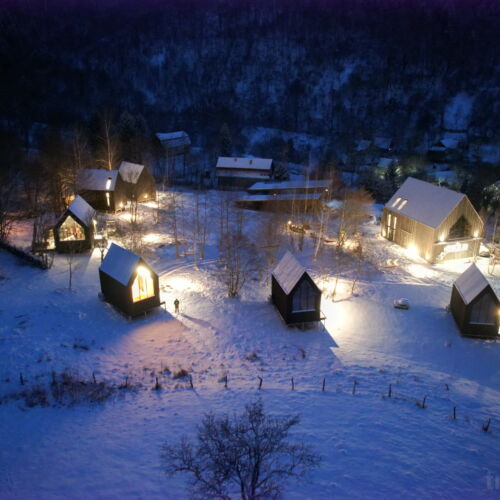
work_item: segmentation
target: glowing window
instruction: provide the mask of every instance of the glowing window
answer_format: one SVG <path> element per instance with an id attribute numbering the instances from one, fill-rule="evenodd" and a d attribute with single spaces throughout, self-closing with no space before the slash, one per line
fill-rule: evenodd
<path id="1" fill-rule="evenodd" d="M 106 182 L 106 190 L 110 190 L 112 181 L 112 179 L 113 178 L 109 177 Z"/>
<path id="2" fill-rule="evenodd" d="M 154 283 L 150 271 L 146 268 L 140 265 L 137 269 L 137 274 L 135 279 L 132 285 L 132 296 L 133 302 L 141 301 L 154 296 L 155 294 L 154 287 Z"/>
<path id="3" fill-rule="evenodd" d="M 403 200 L 400 205 L 399 208 L 400 210 L 407 204 L 408 200 L 404 199 Z"/>
<path id="4" fill-rule="evenodd" d="M 314 290 L 311 284 L 305 279 L 298 287 L 295 292 L 293 296 L 292 305 L 292 312 L 296 313 L 297 312 L 316 311 L 316 295 Z"/>
<path id="5" fill-rule="evenodd" d="M 85 234 L 84 229 L 70 214 L 64 221 L 61 225 L 59 229 L 59 241 L 78 241 L 85 240 Z"/>
<path id="6" fill-rule="evenodd" d="M 401 199 L 399 196 L 394 203 L 393 201 L 393 204 L 390 206 L 395 207 L 401 200 Z"/>
<path id="7" fill-rule="evenodd" d="M 110 207 L 110 193 L 108 192 L 106 192 L 106 202 L 108 207 Z"/>

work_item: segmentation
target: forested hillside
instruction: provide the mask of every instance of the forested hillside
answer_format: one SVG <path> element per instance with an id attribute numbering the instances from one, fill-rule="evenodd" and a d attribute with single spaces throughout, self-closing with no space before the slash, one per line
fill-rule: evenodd
<path id="1" fill-rule="evenodd" d="M 500 4 L 494 0 L 473 1 L 305 0 L 290 3 L 284 0 L 267 1 L 197 0 L 166 1 L 3 1 L 1 11 L 0 61 L 2 77 L 0 81 L 1 118 L 22 133 L 34 121 L 64 128 L 89 119 L 104 109 L 143 115 L 152 130 L 186 129 L 200 146 L 209 146 L 225 121 L 235 136 L 245 127 L 262 126 L 322 135 L 337 152 L 348 151 L 358 139 L 377 134 L 393 137 L 400 148 L 411 150 L 433 139 L 441 130 L 445 106 L 460 92 L 472 97 L 473 106 L 467 125 L 470 141 L 498 140 L 500 125 L 498 46 Z"/>

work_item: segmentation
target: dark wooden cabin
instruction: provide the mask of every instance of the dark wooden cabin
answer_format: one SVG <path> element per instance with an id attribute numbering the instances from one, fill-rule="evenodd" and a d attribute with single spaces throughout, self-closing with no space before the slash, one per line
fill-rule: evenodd
<path id="1" fill-rule="evenodd" d="M 186 177 L 187 171 L 187 164 L 189 159 L 191 148 L 191 141 L 189 135 L 184 131 L 176 131 L 167 133 L 157 133 L 156 137 L 162 146 L 164 154 L 163 168 L 154 173 L 160 177 L 165 177 L 170 180 L 172 179 Z"/>
<path id="2" fill-rule="evenodd" d="M 432 263 L 438 263 L 450 260 L 472 258 L 477 255 L 482 237 L 483 223 L 481 219 L 466 195 L 440 186 L 409 177 L 392 197 L 384 207 L 381 222 L 381 230 L 382 236 L 408 249 L 410 253 L 419 256 Z"/>
<path id="3" fill-rule="evenodd" d="M 246 189 L 259 181 L 267 181 L 271 180 L 274 170 L 274 164 L 272 159 L 255 158 L 219 157 L 216 166 L 217 185 L 219 188 L 232 189 Z"/>
<path id="4" fill-rule="evenodd" d="M 159 284 L 158 275 L 141 257 L 113 243 L 109 249 L 99 269 L 99 273 L 102 293 L 106 301 L 112 304 L 129 317 L 134 317 L 144 313 L 160 305 Z"/>
<path id="5" fill-rule="evenodd" d="M 77 191 L 95 210 L 107 212 L 114 212 L 122 210 L 127 202 L 127 197 L 126 186 L 123 180 L 119 174 L 118 170 L 88 169 L 78 171 L 76 182 Z"/>
<path id="6" fill-rule="evenodd" d="M 154 178 L 148 168 L 141 164 L 132 163 L 126 161 L 122 161 L 118 170 L 121 177 L 125 184 L 126 195 L 129 200 L 136 200 L 140 202 L 153 201 L 156 199 L 156 186 Z"/>
<path id="7" fill-rule="evenodd" d="M 95 215 L 95 210 L 81 197 L 77 195 L 55 225 L 53 229 L 55 248 L 59 253 L 77 253 L 86 251 L 93 248 L 94 233 L 95 227 L 94 221 Z"/>
<path id="8" fill-rule="evenodd" d="M 321 304 L 321 291 L 306 271 L 289 251 L 282 258 L 272 273 L 272 301 L 287 324 L 296 324 L 313 322 L 321 320 L 320 308 Z"/>
<path id="9" fill-rule="evenodd" d="M 499 312 L 500 302 L 495 292 L 487 280 L 474 263 L 453 283 L 450 305 L 450 309 L 460 330 L 463 335 L 487 338 L 495 338 L 499 332 Z"/>

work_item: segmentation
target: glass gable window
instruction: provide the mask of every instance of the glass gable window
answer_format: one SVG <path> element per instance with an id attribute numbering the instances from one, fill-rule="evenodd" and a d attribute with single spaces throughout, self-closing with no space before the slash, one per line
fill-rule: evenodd
<path id="1" fill-rule="evenodd" d="M 495 324 L 496 306 L 494 301 L 490 294 L 484 294 L 476 303 L 472 305 L 470 316 L 470 323 L 491 325 Z"/>
<path id="2" fill-rule="evenodd" d="M 85 234 L 84 229 L 70 214 L 64 221 L 61 225 L 59 229 L 59 237 L 60 241 L 80 241 L 85 240 Z"/>
<path id="3" fill-rule="evenodd" d="M 316 294 L 314 289 L 312 285 L 305 279 L 297 288 L 293 296 L 292 303 L 292 312 L 298 312 L 315 311 L 316 301 Z"/>
<path id="4" fill-rule="evenodd" d="M 465 217 L 461 216 L 457 221 L 451 228 L 449 234 L 448 239 L 452 240 L 453 239 L 457 239 L 469 237 L 471 236 L 471 227 Z"/>
<path id="5" fill-rule="evenodd" d="M 132 285 L 132 296 L 133 302 L 141 301 L 154 296 L 155 294 L 154 287 L 154 283 L 150 271 L 146 268 L 140 265 L 137 269 L 137 274 L 135 279 Z"/>

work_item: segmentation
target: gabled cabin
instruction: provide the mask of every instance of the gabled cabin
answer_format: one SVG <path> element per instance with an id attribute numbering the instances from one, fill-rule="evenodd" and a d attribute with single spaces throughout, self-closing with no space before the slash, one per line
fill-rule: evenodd
<path id="1" fill-rule="evenodd" d="M 122 161 L 118 170 L 119 174 L 125 185 L 126 195 L 129 200 L 136 200 L 141 202 L 152 201 L 156 200 L 156 188 L 155 181 L 149 170 L 143 165 L 125 161 Z"/>
<path id="2" fill-rule="evenodd" d="M 216 166 L 217 186 L 224 188 L 245 189 L 251 186 L 258 181 L 266 181 L 272 178 L 274 167 L 272 159 L 253 158 L 219 157 Z"/>
<path id="3" fill-rule="evenodd" d="M 78 171 L 76 182 L 77 193 L 85 199 L 95 210 L 109 212 L 115 212 L 121 210 L 127 204 L 127 195 L 125 183 L 119 174 L 118 170 L 88 169 Z"/>
<path id="4" fill-rule="evenodd" d="M 191 141 L 189 135 L 183 131 L 173 131 L 175 132 L 161 133 L 156 133 L 156 137 L 162 146 L 164 153 L 163 171 L 154 173 L 160 176 L 166 175 L 169 180 L 176 177 L 186 177 L 186 165 L 191 149 Z"/>
<path id="5" fill-rule="evenodd" d="M 54 227 L 53 231 L 56 251 L 63 253 L 77 253 L 86 251 L 93 248 L 95 225 L 95 210 L 81 197 L 77 195 L 60 218 Z"/>
<path id="6" fill-rule="evenodd" d="M 298 324 L 319 321 L 321 318 L 320 312 L 321 300 L 321 291 L 307 272 L 289 251 L 282 258 L 275 268 L 272 274 L 272 301 L 287 324 Z"/>
<path id="7" fill-rule="evenodd" d="M 128 316 L 133 317 L 144 313 L 160 305 L 159 282 L 157 273 L 139 256 L 113 243 L 109 249 L 99 269 L 101 290 L 105 300 L 112 304 Z"/>
<path id="8" fill-rule="evenodd" d="M 500 323 L 499 321 L 500 303 L 496 294 L 490 284 L 474 263 L 455 281 L 453 285 L 450 304 L 450 309 L 460 330 L 463 335 L 490 338 L 498 336 Z"/>
<path id="9" fill-rule="evenodd" d="M 408 249 L 412 255 L 419 256 L 431 263 L 438 263 L 450 260 L 472 258 L 478 254 L 483 228 L 483 222 L 466 195 L 440 186 L 409 177 L 392 197 L 384 207 L 381 222 L 381 232 L 382 236 Z"/>

